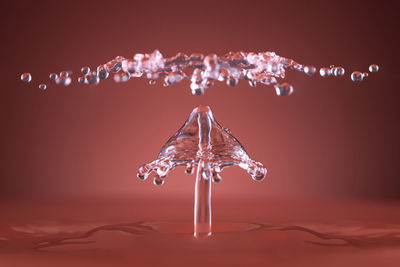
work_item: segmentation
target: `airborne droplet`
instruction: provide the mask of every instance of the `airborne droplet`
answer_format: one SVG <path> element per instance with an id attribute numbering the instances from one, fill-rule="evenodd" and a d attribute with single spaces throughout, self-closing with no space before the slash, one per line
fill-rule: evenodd
<path id="1" fill-rule="evenodd" d="M 363 80 L 363 75 L 362 73 L 358 71 L 354 71 L 351 75 L 351 80 L 354 82 L 359 82 Z"/>
<path id="2" fill-rule="evenodd" d="M 47 88 L 46 84 L 39 84 L 38 88 L 39 86 L 39 89 L 44 90 L 48 89 Z"/>
<path id="3" fill-rule="evenodd" d="M 339 67 L 334 67 L 332 70 L 332 71 L 334 75 L 334 76 L 339 77 L 344 75 L 345 71 L 343 67 L 337 66 Z"/>
<path id="4" fill-rule="evenodd" d="M 50 73 L 49 76 L 50 79 L 53 80 L 57 80 L 58 76 L 56 73 Z"/>
<path id="5" fill-rule="evenodd" d="M 313 66 L 307 65 L 309 66 L 305 66 L 304 69 L 304 73 L 306 73 L 308 75 L 314 75 L 316 71 L 316 68 Z"/>
<path id="6" fill-rule="evenodd" d="M 87 81 L 86 77 L 84 76 L 80 76 L 82 77 L 78 77 L 78 82 L 83 84 L 84 83 L 88 82 Z"/>
<path id="7" fill-rule="evenodd" d="M 324 77 L 328 77 L 331 73 L 331 69 L 325 67 L 321 67 L 319 72 L 320 74 L 320 76 Z"/>
<path id="8" fill-rule="evenodd" d="M 61 77 L 65 77 L 65 78 L 70 76 L 72 73 L 72 71 L 61 71 L 59 75 Z"/>
<path id="9" fill-rule="evenodd" d="M 90 71 L 90 67 L 86 66 L 81 68 L 81 72 L 84 74 L 88 74 Z"/>
<path id="10" fill-rule="evenodd" d="M 22 81 L 27 83 L 31 82 L 32 78 L 31 74 L 29 73 L 24 73 L 21 75 L 21 79 Z"/>
<path id="11" fill-rule="evenodd" d="M 285 96 L 289 95 L 293 93 L 293 86 L 288 83 L 284 82 L 285 83 L 279 84 L 274 86 L 276 90 L 276 94 L 279 96 Z"/>
<path id="12" fill-rule="evenodd" d="M 378 72 L 379 70 L 379 66 L 375 64 L 371 64 L 369 67 L 369 71 L 372 72 Z"/>
<path id="13" fill-rule="evenodd" d="M 60 77 L 57 79 L 56 78 L 56 82 L 57 84 L 61 84 L 65 86 L 66 86 L 70 85 L 71 81 L 71 78 L 69 77 L 62 76 Z"/>

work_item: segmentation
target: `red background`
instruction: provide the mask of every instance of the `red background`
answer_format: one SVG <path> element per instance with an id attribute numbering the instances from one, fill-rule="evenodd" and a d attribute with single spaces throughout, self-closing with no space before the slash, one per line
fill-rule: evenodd
<path id="1" fill-rule="evenodd" d="M 197 104 L 210 105 L 218 122 L 232 131 L 253 159 L 263 162 L 269 171 L 266 181 L 255 182 L 240 168 L 229 168 L 222 173 L 223 182 L 214 187 L 214 195 L 220 199 L 275 198 L 339 198 L 358 197 L 376 199 L 400 199 L 399 172 L 398 82 L 397 31 L 394 2 L 342 1 L 241 1 L 154 2 L 84 1 L 12 1 L 1 7 L 2 42 L 1 129 L 1 159 L 0 196 L 4 198 L 28 199 L 50 197 L 80 198 L 137 197 L 166 199 L 174 197 L 192 201 L 194 179 L 179 169 L 172 171 L 163 187 L 154 187 L 150 181 L 142 182 L 135 176 L 139 165 L 154 160 L 163 144 L 181 125 Z M 110 79 L 97 86 L 83 86 L 74 81 L 70 87 L 57 86 L 48 80 L 48 73 L 71 69 L 76 74 L 83 65 L 94 67 L 119 55 L 129 57 L 136 53 L 151 52 L 158 48 L 166 58 L 179 52 L 224 53 L 231 51 L 274 51 L 279 55 L 319 67 L 333 64 L 345 67 L 347 73 L 341 78 L 309 77 L 299 73 L 289 72 L 286 79 L 294 85 L 295 91 L 291 97 L 277 97 L 272 87 L 260 86 L 253 88 L 242 80 L 234 89 L 220 82 L 207 90 L 205 96 L 191 96 L 188 81 L 165 88 L 160 84 L 151 87 L 146 79 L 134 79 L 124 84 L 116 84 Z M 351 82 L 349 75 L 354 70 L 366 71 L 370 63 L 377 63 L 382 70 L 358 84 Z M 34 77 L 30 84 L 21 83 L 19 74 L 30 71 Z M 43 92 L 36 87 L 42 82 L 48 83 L 48 90 Z"/>
<path id="2" fill-rule="evenodd" d="M 10 1 L 1 3 L 0 16 L 2 48 L 0 114 L 0 266 L 229 266 L 399 266 L 400 225 L 399 138 L 398 38 L 398 17 L 395 1 L 216 1 Z M 232 51 L 274 51 L 279 55 L 317 66 L 342 65 L 347 71 L 342 78 L 324 78 L 288 71 L 286 80 L 294 85 L 295 91 L 290 97 L 277 97 L 272 87 L 260 86 L 253 88 L 243 81 L 233 88 L 218 82 L 202 96 L 191 95 L 188 81 L 166 88 L 159 84 L 151 87 L 146 79 L 133 79 L 123 84 L 115 84 L 111 78 L 94 87 L 75 83 L 80 67 L 87 65 L 94 67 L 119 55 L 129 57 L 137 53 L 149 53 L 158 48 L 166 58 L 181 52 L 216 53 L 220 55 Z M 195 240 L 190 233 L 193 208 L 194 176 L 185 175 L 183 169 L 172 170 L 163 186 L 157 187 L 150 181 L 143 182 L 136 178 L 137 166 L 155 159 L 161 147 L 182 124 L 197 104 L 210 105 L 217 121 L 231 130 L 253 159 L 264 163 L 269 172 L 265 181 L 255 182 L 240 167 L 228 168 L 222 172 L 222 182 L 213 188 L 213 236 L 204 240 Z M 103 231 L 78 241 L 88 242 L 37 249 L 44 239 L 65 238 L 103 226 L 141 221 L 152 222 L 162 220 L 175 227 L 177 221 L 187 221 L 186 234 L 168 234 L 163 231 L 134 235 L 121 231 Z M 305 227 L 303 231 L 256 231 L 221 233 L 215 225 L 221 222 L 254 222 L 281 226 L 292 225 Z M 75 82 L 68 87 L 58 86 L 49 80 L 48 73 L 73 69 Z M 365 71 L 372 62 L 382 69 L 358 84 L 351 82 L 350 73 L 355 70 Z M 331 245 L 339 240 L 325 240 L 311 235 L 312 231 L 323 234 L 336 233 L 356 242 L 342 246 Z M 30 71 L 34 78 L 30 84 L 20 82 L 19 75 Z M 303 241 L 333 242 L 320 247 Z M 38 83 L 48 83 L 47 91 L 38 90 Z"/>

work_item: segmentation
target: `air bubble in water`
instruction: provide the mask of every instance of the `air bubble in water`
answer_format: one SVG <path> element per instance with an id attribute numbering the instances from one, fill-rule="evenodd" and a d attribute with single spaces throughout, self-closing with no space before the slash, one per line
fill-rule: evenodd
<path id="1" fill-rule="evenodd" d="M 29 73 L 24 73 L 21 75 L 21 79 L 22 81 L 27 83 L 31 82 L 32 78 L 31 74 Z"/>
<path id="2" fill-rule="evenodd" d="M 293 86 L 288 83 L 284 82 L 285 83 L 275 85 L 276 93 L 279 96 L 285 96 L 289 95 L 293 93 Z"/>
<path id="3" fill-rule="evenodd" d="M 379 70 L 379 66 L 375 64 L 371 64 L 369 67 L 369 71 L 372 72 L 378 72 Z"/>
<path id="4" fill-rule="evenodd" d="M 321 74 L 319 75 L 323 77 L 327 77 L 331 74 L 331 70 L 330 68 L 322 67 L 319 72 Z"/>
<path id="5" fill-rule="evenodd" d="M 48 89 L 47 88 L 46 84 L 39 84 L 38 88 L 39 86 L 39 89 L 44 90 Z"/>
<path id="6" fill-rule="evenodd" d="M 351 75 L 351 80 L 354 82 L 359 82 L 363 80 L 363 75 L 362 73 L 358 71 L 354 71 Z"/>

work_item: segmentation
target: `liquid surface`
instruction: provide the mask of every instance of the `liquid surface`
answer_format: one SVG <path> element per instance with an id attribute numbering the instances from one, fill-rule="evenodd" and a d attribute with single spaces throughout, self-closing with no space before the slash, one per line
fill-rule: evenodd
<path id="1" fill-rule="evenodd" d="M 264 266 L 267 261 L 272 266 L 358 266 L 371 267 L 380 266 L 397 267 L 400 259 L 400 229 L 399 204 L 387 203 L 360 202 L 352 200 L 335 199 L 329 202 L 318 199 L 308 202 L 301 200 L 270 200 L 260 199 L 255 206 L 251 200 L 233 198 L 219 199 L 219 217 L 215 223 L 215 234 L 208 239 L 195 240 L 191 231 L 191 212 L 186 212 L 192 204 L 182 199 L 157 199 L 103 200 L 31 201 L 17 203 L 2 201 L 0 206 L 4 213 L 0 222 L 0 263 L 4 266 L 97 266 L 148 266 L 244 266 L 239 263 L 246 262 L 248 266 Z"/>

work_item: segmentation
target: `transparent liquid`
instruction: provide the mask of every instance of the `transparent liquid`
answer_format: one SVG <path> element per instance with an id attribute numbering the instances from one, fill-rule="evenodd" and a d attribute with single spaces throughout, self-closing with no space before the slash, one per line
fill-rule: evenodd
<path id="1" fill-rule="evenodd" d="M 112 75 L 115 82 L 126 82 L 132 78 L 141 77 L 149 79 L 149 84 L 154 84 L 160 79 L 165 87 L 186 80 L 190 81 L 191 94 L 198 95 L 204 94 L 205 90 L 213 85 L 216 81 L 223 82 L 230 86 L 236 86 L 240 80 L 246 80 L 252 88 L 259 84 L 268 85 L 273 85 L 279 96 L 290 95 L 293 91 L 293 86 L 286 82 L 279 82 L 278 79 L 284 79 L 287 69 L 298 71 L 313 76 L 316 72 L 316 67 L 311 65 L 303 65 L 289 58 L 282 57 L 273 52 L 230 52 L 222 56 L 214 54 L 205 55 L 198 53 L 188 55 L 181 53 L 169 58 L 164 58 L 160 51 L 156 50 L 149 54 L 135 54 L 133 58 L 127 58 L 119 56 L 93 69 L 87 66 L 81 68 L 81 76 L 77 78 L 78 82 L 84 84 L 97 84 Z M 331 65 L 330 67 L 322 67 L 319 72 L 322 77 L 334 76 L 339 77 L 343 76 L 345 72 L 343 67 Z M 53 72 L 48 76 L 58 84 L 68 86 L 71 82 L 72 71 L 62 71 L 59 76 Z M 380 69 L 375 63 L 369 67 L 370 72 L 376 72 Z M 30 82 L 26 73 L 21 76 L 21 81 Z"/>
<path id="2" fill-rule="evenodd" d="M 191 174 L 195 165 L 197 168 L 197 176 L 195 186 L 194 229 L 194 235 L 198 237 L 211 235 L 211 180 L 218 182 L 221 180 L 220 173 L 225 167 L 238 166 L 246 170 L 254 180 L 262 180 L 266 175 L 267 171 L 262 164 L 251 159 L 237 139 L 225 128 L 219 125 L 214 118 L 210 108 L 207 106 L 198 106 L 191 113 L 189 117 L 182 127 L 172 136 L 162 148 L 156 160 L 144 165 L 140 166 L 138 172 L 138 177 L 145 180 L 154 171 L 154 184 L 161 185 L 169 172 L 176 167 L 181 166 L 186 166 L 186 173 Z"/>

